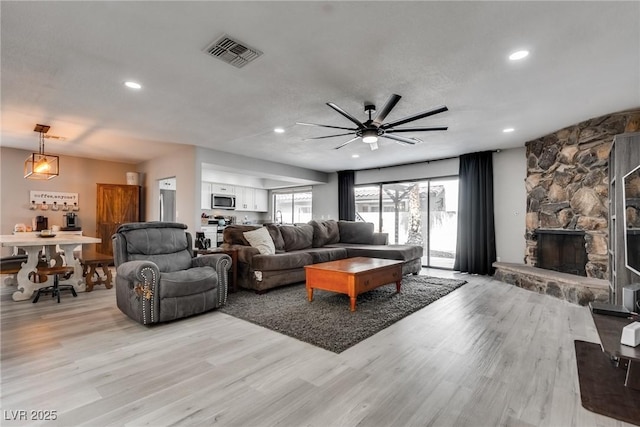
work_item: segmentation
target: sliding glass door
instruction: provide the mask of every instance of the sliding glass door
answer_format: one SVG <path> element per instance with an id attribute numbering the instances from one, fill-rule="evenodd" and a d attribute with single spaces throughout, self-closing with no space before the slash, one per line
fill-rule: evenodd
<path id="1" fill-rule="evenodd" d="M 388 233 L 390 244 L 415 244 L 424 247 L 423 265 L 444 268 L 453 268 L 457 231 L 457 208 L 458 178 L 447 178 L 418 181 L 411 181 L 361 186 L 356 186 L 356 219 L 374 223 L 376 231 Z"/>
<path id="2" fill-rule="evenodd" d="M 455 255 L 457 235 L 458 183 L 458 178 L 429 180 L 429 230 L 428 235 L 429 239 L 428 248 L 429 257 L 428 262 L 428 266 L 453 269 Z"/>

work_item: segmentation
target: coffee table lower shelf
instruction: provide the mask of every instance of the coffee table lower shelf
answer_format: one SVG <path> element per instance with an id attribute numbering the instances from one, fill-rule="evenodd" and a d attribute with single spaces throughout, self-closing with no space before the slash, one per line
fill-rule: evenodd
<path id="1" fill-rule="evenodd" d="M 358 295 L 387 284 L 395 283 L 397 292 L 401 291 L 402 269 L 403 261 L 361 257 L 357 257 L 305 266 L 306 286 L 309 301 L 313 302 L 313 290 L 317 289 L 346 294 L 350 297 L 350 309 L 353 313 L 356 309 L 356 300 Z"/>

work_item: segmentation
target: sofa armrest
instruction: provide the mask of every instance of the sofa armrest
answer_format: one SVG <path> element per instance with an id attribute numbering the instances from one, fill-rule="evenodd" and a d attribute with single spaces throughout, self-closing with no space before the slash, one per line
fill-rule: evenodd
<path id="1" fill-rule="evenodd" d="M 375 245 L 387 245 L 388 243 L 388 233 L 377 232 L 373 232 L 373 240 L 372 244 Z"/>
<path id="2" fill-rule="evenodd" d="M 227 250 L 237 250 L 237 256 L 238 262 L 242 263 L 251 264 L 253 256 L 260 254 L 259 250 L 253 247 L 244 245 L 230 244 L 226 244 L 221 245 L 221 248 Z"/>

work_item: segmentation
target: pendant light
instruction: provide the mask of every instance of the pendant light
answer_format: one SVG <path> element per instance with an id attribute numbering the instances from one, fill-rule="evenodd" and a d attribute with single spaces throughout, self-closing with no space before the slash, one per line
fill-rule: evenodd
<path id="1" fill-rule="evenodd" d="M 48 132 L 51 126 L 37 124 L 34 129 L 34 131 L 39 133 L 39 153 L 33 153 L 25 160 L 24 169 L 24 178 L 42 180 L 49 180 L 59 175 L 59 157 L 54 155 L 44 153 L 44 134 Z"/>

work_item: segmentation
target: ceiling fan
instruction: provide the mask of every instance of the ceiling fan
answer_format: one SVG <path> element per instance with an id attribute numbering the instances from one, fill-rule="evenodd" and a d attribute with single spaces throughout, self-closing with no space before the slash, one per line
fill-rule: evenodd
<path id="1" fill-rule="evenodd" d="M 349 120 L 354 123 L 357 127 L 351 128 L 310 123 L 297 122 L 298 125 L 321 127 L 336 129 L 347 130 L 350 132 L 346 133 L 310 138 L 305 140 L 315 140 L 350 135 L 355 137 L 334 148 L 339 149 L 356 140 L 361 138 L 362 141 L 370 145 L 371 150 L 378 150 L 378 138 L 386 138 L 402 144 L 412 145 L 423 141 L 417 138 L 410 138 L 398 135 L 396 133 L 409 132 L 440 131 L 448 130 L 448 127 L 427 127 L 395 128 L 398 126 L 423 118 L 444 112 L 449 110 L 446 106 L 441 106 L 434 109 L 412 115 L 399 120 L 394 121 L 382 124 L 385 119 L 401 98 L 401 96 L 393 93 L 382 108 L 373 119 L 372 114 L 376 112 L 376 106 L 370 103 L 365 103 L 364 110 L 369 116 L 368 121 L 362 122 L 332 102 L 328 102 L 327 105 Z"/>

